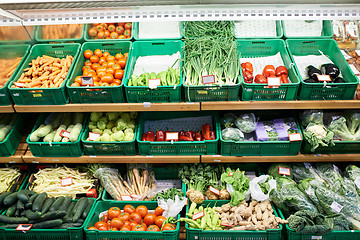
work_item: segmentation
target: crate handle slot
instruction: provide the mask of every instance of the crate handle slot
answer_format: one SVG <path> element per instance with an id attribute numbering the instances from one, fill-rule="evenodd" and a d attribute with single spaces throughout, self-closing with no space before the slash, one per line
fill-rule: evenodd
<path id="1" fill-rule="evenodd" d="M 303 41 L 304 44 L 316 43 L 316 41 Z"/>
<path id="2" fill-rule="evenodd" d="M 163 42 L 159 43 L 152 43 L 152 45 L 165 45 L 165 43 Z"/>
<path id="3" fill-rule="evenodd" d="M 252 42 L 252 44 L 265 44 L 265 42 L 263 41 L 259 42 Z"/>
<path id="4" fill-rule="evenodd" d="M 52 48 L 64 48 L 66 46 L 57 45 L 56 46 L 52 46 Z"/>
<path id="5" fill-rule="evenodd" d="M 115 44 L 108 43 L 106 44 L 102 44 L 102 46 L 114 46 Z"/>

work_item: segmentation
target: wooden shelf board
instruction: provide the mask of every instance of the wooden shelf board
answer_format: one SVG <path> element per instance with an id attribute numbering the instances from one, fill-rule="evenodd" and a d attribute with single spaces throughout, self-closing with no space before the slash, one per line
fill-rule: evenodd
<path id="1" fill-rule="evenodd" d="M 14 105 L 16 112 L 108 112 L 131 111 L 200 111 L 200 102 L 193 103 L 189 103 L 181 102 L 179 103 L 115 103 L 93 104 L 77 104 L 55 105 Z"/>
<path id="2" fill-rule="evenodd" d="M 360 154 L 319 154 L 315 155 L 311 154 L 300 154 L 296 156 L 245 156 L 241 157 L 231 156 L 209 155 L 205 155 L 201 156 L 201 162 L 204 163 L 230 162 L 248 163 L 253 162 L 257 163 L 264 162 L 342 162 L 359 161 L 360 157 Z"/>
<path id="3" fill-rule="evenodd" d="M 23 163 L 23 159 L 22 159 L 27 149 L 27 143 L 20 143 L 16 151 L 13 156 L 7 157 L 0 157 L 0 163 Z"/>
<path id="4" fill-rule="evenodd" d="M 291 109 L 356 109 L 360 108 L 360 100 L 320 100 L 318 101 L 242 101 L 204 102 L 201 103 L 201 110 L 263 110 L 270 109 L 268 110 Z"/>
<path id="5" fill-rule="evenodd" d="M 160 163 L 200 163 L 200 156 L 142 156 L 138 155 L 134 156 L 93 156 L 71 157 L 33 157 L 29 149 L 23 157 L 23 161 L 26 163 L 101 163 Z"/>
<path id="6" fill-rule="evenodd" d="M 0 113 L 13 113 L 14 111 L 14 109 L 12 105 L 8 105 L 6 106 L 0 106 Z"/>

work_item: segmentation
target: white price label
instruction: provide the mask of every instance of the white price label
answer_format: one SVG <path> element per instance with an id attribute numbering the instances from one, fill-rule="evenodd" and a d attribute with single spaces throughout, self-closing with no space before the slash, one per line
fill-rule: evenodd
<path id="1" fill-rule="evenodd" d="M 291 171 L 290 168 L 283 167 L 279 167 L 278 170 L 279 174 L 281 175 L 285 175 L 290 176 L 291 175 Z"/>
<path id="2" fill-rule="evenodd" d="M 340 213 L 343 207 L 343 206 L 338 203 L 334 201 L 330 206 L 335 212 Z"/>
<path id="3" fill-rule="evenodd" d="M 199 212 L 195 214 L 192 216 L 192 220 L 194 220 L 198 219 L 202 217 L 204 217 L 205 214 L 204 211 L 200 211 L 202 212 Z"/>
<path id="4" fill-rule="evenodd" d="M 134 199 L 141 199 L 141 196 L 135 194 L 131 194 L 130 197 L 132 197 Z"/>
<path id="5" fill-rule="evenodd" d="M 281 83 L 280 77 L 268 77 L 267 80 L 267 85 L 270 87 L 278 87 L 282 84 Z"/>
<path id="6" fill-rule="evenodd" d="M 87 85 L 92 86 L 94 84 L 93 79 L 93 77 L 91 76 L 81 76 L 81 85 L 84 86 L 89 86 Z"/>
<path id="7" fill-rule="evenodd" d="M 145 108 L 151 107 L 151 103 L 149 102 L 143 102 Z"/>
<path id="8" fill-rule="evenodd" d="M 310 239 L 314 240 L 318 239 L 322 239 L 322 236 L 312 236 L 312 238 Z"/>
<path id="9" fill-rule="evenodd" d="M 61 130 L 62 131 L 58 134 L 62 137 L 67 138 L 71 137 L 70 136 L 70 132 L 65 130 Z"/>
<path id="10" fill-rule="evenodd" d="M 310 163 L 303 163 L 306 169 L 311 169 L 312 167 Z"/>
<path id="11" fill-rule="evenodd" d="M 178 132 L 167 132 L 166 134 L 166 138 L 167 142 L 169 140 L 177 140 L 179 139 L 179 135 Z"/>
<path id="12" fill-rule="evenodd" d="M 211 186 L 209 186 L 209 191 L 217 195 L 220 195 L 220 190 L 217 189 Z"/>
<path id="13" fill-rule="evenodd" d="M 205 75 L 207 76 L 202 76 L 202 80 L 203 84 L 211 84 L 215 83 L 215 75 Z"/>
<path id="14" fill-rule="evenodd" d="M 149 79 L 148 85 L 150 89 L 155 89 L 159 86 L 161 85 L 161 79 L 159 78 L 155 78 L 157 79 Z"/>
<path id="15" fill-rule="evenodd" d="M 320 74 L 316 75 L 318 79 L 318 81 L 323 81 L 324 82 L 331 81 L 331 79 L 329 75 L 318 75 Z"/>
<path id="16" fill-rule="evenodd" d="M 133 198 L 129 195 L 122 195 L 120 196 L 122 201 L 133 201 Z"/>
<path id="17" fill-rule="evenodd" d="M 90 141 L 94 141 L 102 135 L 99 133 L 89 132 L 89 139 Z"/>
<path id="18" fill-rule="evenodd" d="M 59 181 L 61 181 L 61 185 L 62 187 L 72 185 L 73 183 L 73 178 L 71 177 L 67 177 L 69 178 L 63 178 Z"/>
<path id="19" fill-rule="evenodd" d="M 26 85 L 24 83 L 16 82 L 14 82 L 14 85 L 18 87 L 23 87 Z"/>
<path id="20" fill-rule="evenodd" d="M 292 141 L 301 141 L 302 139 L 301 134 L 299 133 L 295 133 L 287 135 L 289 136 L 289 140 Z"/>
<path id="21" fill-rule="evenodd" d="M 32 228 L 33 224 L 19 224 L 15 230 L 18 231 L 28 231 Z"/>

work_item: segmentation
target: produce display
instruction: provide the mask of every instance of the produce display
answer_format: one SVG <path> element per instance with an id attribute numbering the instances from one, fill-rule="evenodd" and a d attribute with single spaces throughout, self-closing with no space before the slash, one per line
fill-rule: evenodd
<path id="1" fill-rule="evenodd" d="M 41 26 L 41 31 L 42 33 L 41 38 L 44 39 L 63 39 L 76 38 L 80 38 L 82 35 L 82 31 L 83 25 L 81 24 L 64 24 L 60 25 L 47 25 Z"/>
<path id="2" fill-rule="evenodd" d="M 35 130 L 31 134 L 29 138 L 30 142 L 74 142 L 78 141 L 81 132 L 83 127 L 84 117 L 83 113 L 52 113 L 47 116 L 42 124 Z"/>
<path id="3" fill-rule="evenodd" d="M 17 115 L 11 114 L 0 114 L 0 142 L 4 141 L 12 129 L 15 122 L 17 118 Z"/>
<path id="4" fill-rule="evenodd" d="M 0 88 L 4 87 L 7 82 L 11 77 L 14 72 L 21 61 L 22 59 L 22 57 L 16 57 L 18 58 L 8 59 L 0 59 Z"/>
<path id="5" fill-rule="evenodd" d="M 143 73 L 138 76 L 134 74 L 131 77 L 128 82 L 128 86 L 150 86 L 149 80 L 152 79 L 160 79 L 160 85 L 158 86 L 168 86 L 179 85 L 180 83 L 180 78 L 181 74 L 179 68 L 175 69 L 171 67 L 169 67 L 167 71 L 162 71 L 157 74 L 155 72 L 147 73 Z"/>
<path id="6" fill-rule="evenodd" d="M 341 42 L 354 42 L 358 40 L 359 38 L 359 25 L 356 21 L 338 20 L 333 20 L 332 23 L 333 29 L 333 33 L 334 31 L 333 37 L 336 41 Z"/>
<path id="7" fill-rule="evenodd" d="M 90 121 L 88 125 L 89 130 L 89 134 L 86 141 L 114 142 L 125 141 L 132 141 L 135 137 L 135 130 L 136 122 L 138 114 L 135 112 L 123 112 L 113 112 L 105 113 L 99 112 L 92 112 L 90 116 Z"/>
<path id="8" fill-rule="evenodd" d="M 342 77 L 338 76 L 340 75 L 340 70 L 335 64 L 329 63 L 328 64 L 324 64 L 320 66 L 320 69 L 317 68 L 311 65 L 309 65 L 306 69 L 308 78 L 304 80 L 307 83 L 321 83 L 325 80 L 318 80 L 322 78 L 319 76 L 327 75 L 331 78 L 330 79 L 329 83 L 344 83 L 345 81 Z"/>
<path id="9" fill-rule="evenodd" d="M 84 63 L 82 70 L 82 75 L 76 77 L 74 81 L 69 87 L 90 86 L 120 86 L 123 78 L 128 55 L 128 53 L 118 53 L 114 56 L 108 52 L 97 49 L 94 52 L 90 50 L 86 50 L 84 53 L 84 57 L 87 59 Z M 82 76 L 91 77 L 91 81 L 83 81 Z"/>
<path id="10" fill-rule="evenodd" d="M 0 41 L 31 41 L 29 34 L 32 36 L 33 30 L 34 32 L 34 27 L 32 26 L 26 26 L 26 30 L 24 26 L 1 26 L 0 29 Z"/>
<path id="11" fill-rule="evenodd" d="M 56 88 L 61 86 L 65 80 L 74 58 L 73 56 L 68 55 L 64 58 L 56 58 L 46 55 L 39 56 L 35 59 L 33 59 L 29 64 L 30 67 L 23 69 L 24 73 L 21 74 L 20 78 L 13 82 L 11 88 Z"/>
<path id="12" fill-rule="evenodd" d="M 132 34 L 132 23 L 130 22 L 125 22 L 127 23 L 121 22 L 123 23 L 93 23 L 91 27 L 88 31 L 88 36 L 93 39 L 126 39 L 131 38 Z"/>
<path id="13" fill-rule="evenodd" d="M 7 191 L 7 190 L 16 179 L 21 175 L 20 170 L 21 169 L 11 167 L 7 167 L 5 168 L 0 168 L 0 193 L 3 193 Z M 1 198 L 1 194 L 0 196 Z"/>
<path id="14" fill-rule="evenodd" d="M 91 209 L 95 200 L 84 197 L 79 199 L 78 201 L 73 201 L 70 197 L 48 198 L 47 193 L 38 193 L 28 190 L 20 190 L 19 192 L 15 192 L 8 195 L 4 198 L 2 198 L 0 203 L 6 210 L 4 214 L 0 216 L 0 226 L 9 229 L 16 229 L 21 224 L 32 224 L 31 229 L 64 229 L 77 227 L 80 228 L 83 224 Z"/>
<path id="15" fill-rule="evenodd" d="M 286 67 L 282 66 L 277 66 L 276 68 L 272 65 L 266 65 L 263 70 L 262 74 L 258 74 L 254 73 L 253 67 L 252 63 L 248 62 L 244 62 L 246 63 L 241 63 L 241 68 L 245 84 L 246 83 L 251 83 L 268 84 L 268 78 L 280 78 L 280 84 L 284 84 L 289 83 L 288 75 L 288 71 Z M 255 74 L 255 79 L 254 77 Z"/>

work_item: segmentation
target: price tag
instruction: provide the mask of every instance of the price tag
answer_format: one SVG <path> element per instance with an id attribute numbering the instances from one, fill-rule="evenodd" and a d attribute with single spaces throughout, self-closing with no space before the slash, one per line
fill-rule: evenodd
<path id="1" fill-rule="evenodd" d="M 340 213 L 343 207 L 343 206 L 338 203 L 334 201 L 330 206 L 335 212 Z"/>
<path id="2" fill-rule="evenodd" d="M 283 167 L 279 167 L 278 170 L 279 174 L 281 175 L 285 175 L 290 176 L 291 175 L 291 171 L 290 168 Z"/>
<path id="3" fill-rule="evenodd" d="M 23 87 L 26 85 L 24 83 L 16 82 L 14 82 L 14 85 L 18 87 Z"/>
<path id="4" fill-rule="evenodd" d="M 217 195 L 220 195 L 220 190 L 217 189 L 211 186 L 209 186 L 209 191 Z"/>
<path id="5" fill-rule="evenodd" d="M 129 195 L 134 199 L 141 199 L 141 196 L 134 194 Z"/>
<path id="6" fill-rule="evenodd" d="M 310 169 L 312 168 L 311 164 L 309 163 L 303 163 L 305 167 L 305 168 Z"/>
<path id="7" fill-rule="evenodd" d="M 133 201 L 133 198 L 129 195 L 122 195 L 120 196 L 122 201 Z"/>
<path id="8" fill-rule="evenodd" d="M 20 231 L 28 231 L 32 228 L 33 224 L 19 224 L 15 230 Z"/>
<path id="9" fill-rule="evenodd" d="M 204 211 L 199 212 L 197 213 L 192 216 L 192 220 L 196 220 L 200 218 L 204 217 L 205 214 Z"/>
<path id="10" fill-rule="evenodd" d="M 94 84 L 93 79 L 93 77 L 91 76 L 81 76 L 81 85 L 84 86 L 88 86 L 88 85 L 92 86 Z"/>
<path id="11" fill-rule="evenodd" d="M 89 139 L 90 141 L 94 141 L 102 135 L 99 133 L 89 132 Z"/>
<path id="12" fill-rule="evenodd" d="M 61 137 L 68 138 L 70 137 L 70 132 L 65 130 L 61 130 L 60 134 L 59 134 Z"/>
<path id="13" fill-rule="evenodd" d="M 317 77 L 319 82 L 320 81 L 326 82 L 331 81 L 331 79 L 329 75 L 319 75 L 318 73 Z"/>
<path id="14" fill-rule="evenodd" d="M 215 83 L 215 75 L 205 75 L 207 76 L 202 76 L 202 80 L 203 84 L 211 84 Z"/>
<path id="15" fill-rule="evenodd" d="M 178 132 L 167 132 L 166 135 L 166 139 L 169 140 L 178 140 L 179 136 Z"/>
<path id="16" fill-rule="evenodd" d="M 161 79 L 159 78 L 155 79 L 149 79 L 148 85 L 150 89 L 156 89 L 158 85 L 159 87 L 161 84 Z"/>
<path id="17" fill-rule="evenodd" d="M 269 87 L 279 87 L 281 84 L 280 78 L 278 77 L 268 77 L 267 80 L 268 83 L 267 83 Z"/>
<path id="18" fill-rule="evenodd" d="M 62 187 L 72 185 L 73 183 L 73 178 L 71 177 L 67 177 L 69 178 L 63 178 L 59 181 L 61 181 L 61 185 Z"/>
<path id="19" fill-rule="evenodd" d="M 301 141 L 302 139 L 301 134 L 299 133 L 295 133 L 287 135 L 289 136 L 289 140 L 292 141 Z"/>
<path id="20" fill-rule="evenodd" d="M 221 224 L 219 225 L 229 227 L 235 227 L 232 225 L 221 222 Z"/>
<path id="21" fill-rule="evenodd" d="M 311 239 L 314 240 L 318 239 L 322 239 L 322 236 L 312 236 Z"/>
<path id="22" fill-rule="evenodd" d="M 146 107 L 151 107 L 151 103 L 149 102 L 143 102 L 145 108 Z"/>

